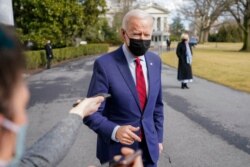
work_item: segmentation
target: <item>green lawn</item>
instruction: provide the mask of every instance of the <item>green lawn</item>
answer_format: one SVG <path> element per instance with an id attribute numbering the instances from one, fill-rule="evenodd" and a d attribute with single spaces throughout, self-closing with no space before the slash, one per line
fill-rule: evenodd
<path id="1" fill-rule="evenodd" d="M 195 48 L 193 50 L 193 64 L 192 66 L 194 75 L 204 78 L 208 80 L 216 82 L 238 90 L 244 91 L 250 93 L 250 53 L 244 52 L 239 52 L 240 48 L 242 47 L 242 43 L 208 43 L 206 44 L 200 44 Z M 161 55 L 163 62 L 173 67 L 177 67 L 178 60 L 176 56 L 175 51 L 165 52 Z"/>

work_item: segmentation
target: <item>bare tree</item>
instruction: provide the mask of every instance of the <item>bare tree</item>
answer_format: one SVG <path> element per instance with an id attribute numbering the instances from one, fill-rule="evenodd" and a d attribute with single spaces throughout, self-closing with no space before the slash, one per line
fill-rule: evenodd
<path id="1" fill-rule="evenodd" d="M 129 11 L 132 6 L 132 5 L 135 0 L 118 0 L 118 3 L 122 4 L 120 5 L 123 6 L 123 13 L 125 13 Z"/>
<path id="2" fill-rule="evenodd" d="M 125 14 L 132 8 L 133 2 L 137 1 L 135 0 L 114 0 L 114 2 L 118 3 L 120 8 L 120 10 L 115 13 L 114 17 L 113 26 L 116 30 L 118 32 L 121 27 L 122 23 L 122 20 Z"/>
<path id="3" fill-rule="evenodd" d="M 185 6 L 184 4 L 181 8 L 181 10 L 182 14 L 187 18 L 185 19 L 191 20 L 199 29 L 199 38 L 201 43 L 207 42 L 208 38 L 209 32 L 212 26 L 218 18 L 220 16 L 221 16 L 224 11 L 232 4 L 234 0 L 186 0 Z"/>
<path id="4" fill-rule="evenodd" d="M 242 29 L 243 33 L 244 40 L 243 41 L 243 48 L 240 50 L 245 51 L 246 51 L 250 52 L 250 0 L 234 0 L 234 5 L 228 6 L 228 10 L 232 15 L 235 19 L 241 29 Z"/>

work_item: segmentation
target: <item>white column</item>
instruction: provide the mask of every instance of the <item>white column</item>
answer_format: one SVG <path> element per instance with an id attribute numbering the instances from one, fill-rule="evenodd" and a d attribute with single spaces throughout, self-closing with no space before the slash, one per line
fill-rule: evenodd
<path id="1" fill-rule="evenodd" d="M 161 18 L 157 17 L 157 31 L 160 31 L 160 19 Z"/>
<path id="2" fill-rule="evenodd" d="M 12 0 L 0 0 L 0 23 L 12 26 L 14 26 L 13 10 L 12 5 Z"/>
<path id="3" fill-rule="evenodd" d="M 154 17 L 154 23 L 153 28 L 156 32 L 157 30 L 157 17 Z"/>
<path id="4" fill-rule="evenodd" d="M 168 32 L 168 26 L 167 17 L 164 17 L 164 21 L 166 26 L 164 28 L 165 31 Z"/>
<path id="5" fill-rule="evenodd" d="M 161 19 L 160 18 L 161 22 L 161 30 L 163 33 L 164 29 L 164 17 L 160 17 Z"/>
<path id="6" fill-rule="evenodd" d="M 169 32 L 168 19 L 166 16 L 166 31 Z"/>

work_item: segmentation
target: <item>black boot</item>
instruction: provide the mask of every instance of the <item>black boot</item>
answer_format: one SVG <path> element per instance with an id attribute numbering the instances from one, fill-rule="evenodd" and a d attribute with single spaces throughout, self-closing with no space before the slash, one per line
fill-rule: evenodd
<path id="1" fill-rule="evenodd" d="M 181 88 L 184 89 L 185 89 L 185 83 L 181 83 Z"/>
<path id="2" fill-rule="evenodd" d="M 189 89 L 189 86 L 188 88 L 187 83 L 184 83 L 184 88 Z"/>

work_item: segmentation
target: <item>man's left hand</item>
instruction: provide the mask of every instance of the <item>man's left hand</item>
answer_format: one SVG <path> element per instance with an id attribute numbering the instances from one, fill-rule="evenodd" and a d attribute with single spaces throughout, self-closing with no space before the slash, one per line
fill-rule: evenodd
<path id="1" fill-rule="evenodd" d="M 159 153 L 161 154 L 163 151 L 163 144 L 161 143 L 159 143 Z"/>

